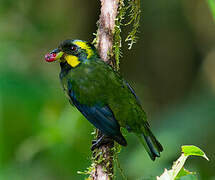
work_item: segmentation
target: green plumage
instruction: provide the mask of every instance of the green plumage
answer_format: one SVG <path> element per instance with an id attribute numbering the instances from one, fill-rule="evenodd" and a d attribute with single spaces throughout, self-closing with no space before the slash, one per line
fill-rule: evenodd
<path id="1" fill-rule="evenodd" d="M 141 133 L 144 129 L 144 125 L 147 124 L 146 115 L 141 106 L 138 102 L 135 97 L 127 86 L 125 81 L 108 65 L 104 62 L 99 59 L 95 59 L 87 63 L 83 64 L 79 67 L 70 70 L 66 75 L 62 77 L 62 83 L 68 94 L 68 90 L 67 81 L 69 80 L 73 87 L 73 91 L 75 92 L 77 98 L 81 104 L 85 104 L 89 106 L 93 106 L 96 103 L 100 102 L 104 105 L 108 104 L 115 116 L 121 127 L 126 127 L 126 125 L 132 127 L 133 131 L 137 133 Z"/>
<path id="2" fill-rule="evenodd" d="M 98 128 L 100 126 L 104 134 L 108 135 L 122 145 L 126 145 L 126 142 L 124 138 L 121 134 L 118 126 L 128 129 L 128 131 L 135 133 L 149 154 L 152 160 L 160 156 L 160 153 L 163 149 L 160 143 L 156 139 L 150 130 L 147 120 L 146 114 L 142 108 L 140 103 L 133 90 L 127 82 L 110 66 L 101 60 L 93 46 L 83 41 L 79 41 L 87 44 L 87 47 L 92 49 L 93 53 L 89 59 L 88 52 L 84 49 L 77 45 L 78 40 L 66 40 L 58 47 L 62 51 L 66 51 L 67 55 L 77 56 L 80 62 L 76 67 L 71 67 L 66 58 L 61 58 L 61 69 L 60 78 L 64 89 L 71 103 L 72 103 L 84 114 L 86 118 Z M 71 46 L 76 46 L 75 52 L 67 50 Z"/>

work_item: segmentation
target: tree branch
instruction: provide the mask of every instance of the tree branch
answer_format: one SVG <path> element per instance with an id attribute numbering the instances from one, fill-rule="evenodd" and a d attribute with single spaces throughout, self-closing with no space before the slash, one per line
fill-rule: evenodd
<path id="1" fill-rule="evenodd" d="M 113 59 L 113 43 L 114 37 L 115 19 L 116 19 L 119 0 L 100 0 L 101 2 L 101 11 L 100 18 L 98 22 L 97 43 L 97 48 L 101 58 L 106 62 Z M 102 146 L 98 149 L 94 150 L 92 159 L 93 161 L 91 170 L 90 175 L 91 179 L 96 180 L 109 180 L 113 179 L 114 174 L 113 169 L 113 161 L 114 151 L 113 149 L 114 145 L 114 141 L 112 140 L 107 144 Z M 97 130 L 96 140 L 97 138 L 97 140 L 102 136 L 101 132 Z M 113 60 L 111 64 L 114 64 Z"/>
<path id="2" fill-rule="evenodd" d="M 113 40 L 115 24 L 115 20 L 117 15 L 117 12 L 119 0 L 101 0 L 101 12 L 99 21 L 98 34 L 98 41 L 97 48 L 99 52 L 100 56 L 103 60 L 107 62 L 109 60 L 109 56 L 107 55 L 112 55 Z"/>

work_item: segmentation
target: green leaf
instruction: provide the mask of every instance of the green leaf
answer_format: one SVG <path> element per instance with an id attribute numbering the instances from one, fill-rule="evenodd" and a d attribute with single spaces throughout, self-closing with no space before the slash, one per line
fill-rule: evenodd
<path id="1" fill-rule="evenodd" d="M 181 147 L 182 149 L 182 153 L 180 157 L 173 163 L 172 169 L 169 170 L 165 169 L 163 174 L 159 177 L 157 177 L 157 180 L 176 180 L 174 179 L 181 180 L 197 180 L 197 175 L 196 177 L 195 172 L 190 172 L 183 167 L 185 163 L 187 158 L 192 155 L 196 156 L 200 156 L 205 158 L 205 159 L 209 160 L 203 151 L 199 148 L 195 146 L 191 145 L 186 145 Z"/>
<path id="2" fill-rule="evenodd" d="M 198 179 L 196 175 L 190 174 L 191 175 L 187 175 L 182 177 L 176 180 L 197 180 Z"/>
<path id="3" fill-rule="evenodd" d="M 204 158 L 209 161 L 209 160 L 205 153 L 199 148 L 195 146 L 191 145 L 185 145 L 183 146 L 182 147 L 182 151 L 186 157 L 187 156 L 193 155 L 196 156 L 200 156 Z"/>
<path id="4" fill-rule="evenodd" d="M 191 172 L 187 170 L 183 167 L 178 174 L 176 178 L 177 179 L 179 179 L 180 178 L 181 180 L 181 177 L 189 175 L 195 175 L 196 173 L 195 172 Z"/>
<path id="5" fill-rule="evenodd" d="M 208 2 L 210 9 L 212 13 L 212 15 L 215 21 L 215 0 L 208 0 Z"/>

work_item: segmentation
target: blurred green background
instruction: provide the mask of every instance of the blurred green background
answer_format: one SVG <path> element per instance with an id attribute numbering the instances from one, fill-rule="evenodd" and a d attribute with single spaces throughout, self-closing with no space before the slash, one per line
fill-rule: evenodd
<path id="1" fill-rule="evenodd" d="M 77 171 L 86 169 L 90 164 L 91 154 L 90 150 L 93 128 L 76 109 L 70 106 L 64 95 L 58 78 L 59 64 L 49 64 L 44 61 L 44 54 L 55 48 L 63 39 L 72 38 L 92 41 L 100 11 L 100 1 L 54 0 L 2 0 L 0 4 L 0 180 L 69 180 L 84 179 L 83 175 L 78 175 Z M 142 4 L 143 10 L 138 43 L 128 52 L 127 45 L 123 42 L 123 51 L 124 55 L 121 61 L 121 72 L 134 88 L 139 96 L 146 111 L 154 133 L 163 144 L 164 150 L 160 159 L 152 162 L 136 138 L 131 134 L 127 135 L 128 147 L 122 149 L 119 157 L 121 165 L 129 179 L 141 179 L 148 177 L 154 177 L 161 174 L 165 168 L 170 168 L 173 162 L 180 154 L 180 145 L 191 144 L 198 146 L 204 150 L 210 159 L 209 163 L 203 159 L 194 157 L 189 159 L 186 166 L 189 170 L 197 171 L 200 179 L 215 180 L 215 135 L 214 130 L 215 122 L 215 26 L 206 0 L 143 0 Z M 129 29 L 124 28 L 124 37 Z M 122 179 L 118 173 L 116 180 Z"/>

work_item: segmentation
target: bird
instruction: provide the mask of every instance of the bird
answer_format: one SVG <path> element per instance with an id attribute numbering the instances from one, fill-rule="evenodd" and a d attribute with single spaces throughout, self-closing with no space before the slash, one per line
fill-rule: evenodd
<path id="1" fill-rule="evenodd" d="M 67 39 L 60 43 L 58 47 L 45 55 L 45 61 L 50 62 L 59 61 L 61 69 L 59 76 L 63 89 L 71 104 L 75 106 L 83 115 L 86 119 L 104 134 L 93 144 L 92 149 L 98 148 L 101 144 L 105 142 L 105 139 L 112 139 L 122 146 L 126 146 L 127 142 L 121 132 L 121 128 L 125 128 L 129 132 L 135 133 L 153 161 L 158 157 L 160 157 L 160 152 L 163 152 L 163 147 L 153 134 L 148 123 L 146 114 L 142 107 L 141 103 L 134 90 L 129 84 L 112 66 L 101 59 L 97 50 L 94 45 L 86 41 L 75 39 Z"/>

